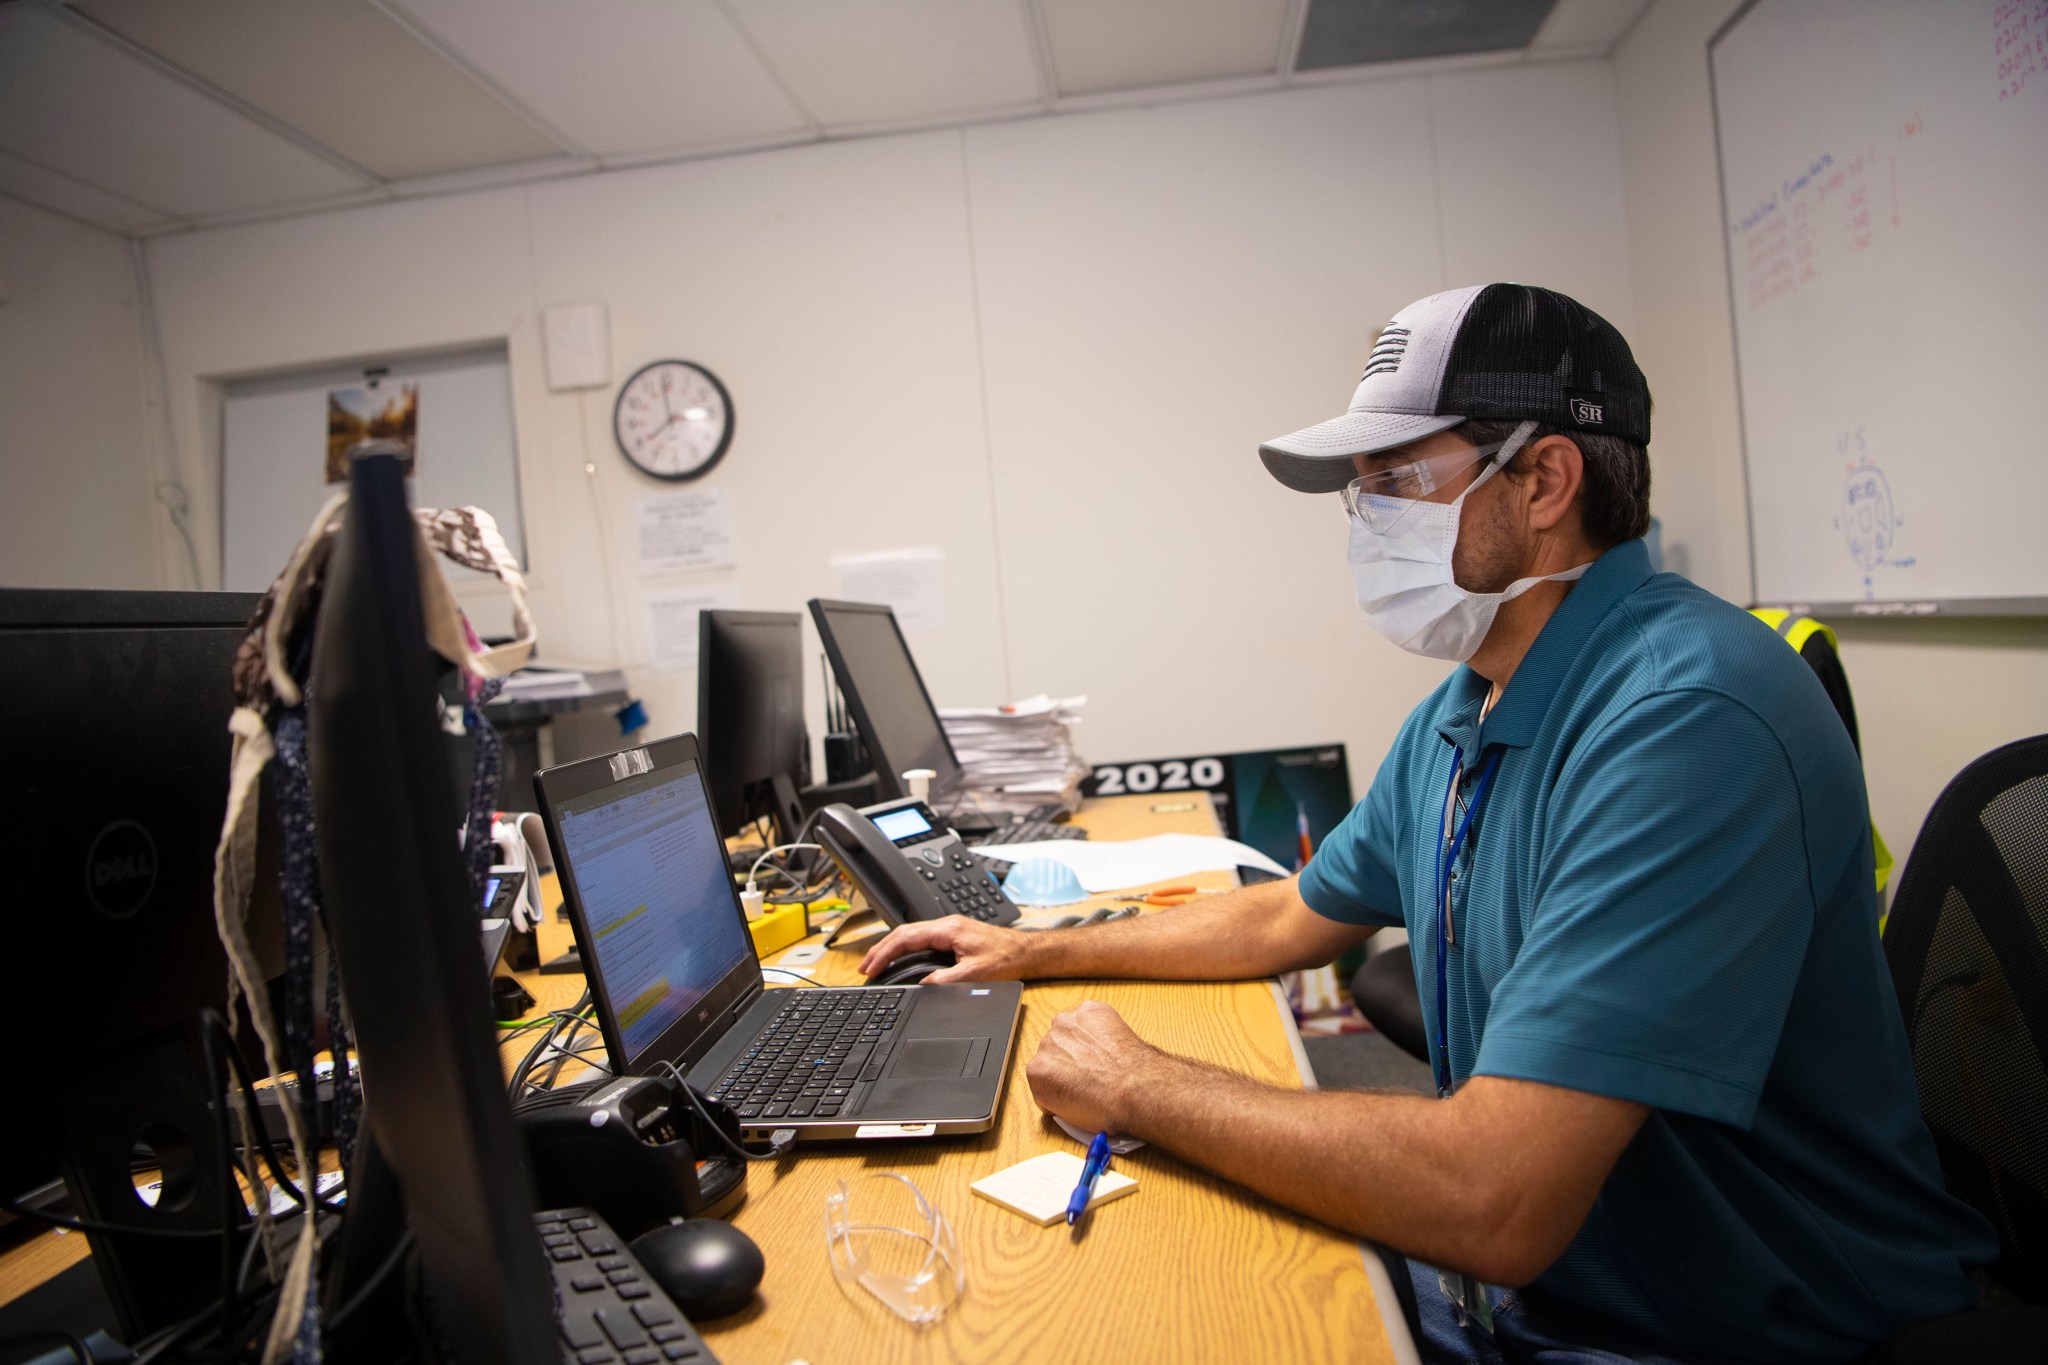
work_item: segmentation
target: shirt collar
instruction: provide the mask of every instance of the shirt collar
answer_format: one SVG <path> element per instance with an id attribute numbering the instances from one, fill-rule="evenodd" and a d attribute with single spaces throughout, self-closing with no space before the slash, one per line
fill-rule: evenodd
<path id="1" fill-rule="evenodd" d="M 1493 743 L 1525 748 L 1533 742 L 1563 680 L 1591 633 L 1621 599 L 1638 588 L 1652 576 L 1646 544 L 1638 538 L 1617 545 L 1604 552 L 1572 587 L 1541 630 L 1501 696 L 1474 735 L 1479 706 L 1490 689 L 1488 681 L 1463 664 L 1453 676 L 1449 704 L 1437 730 L 1447 741 L 1473 752 Z"/>

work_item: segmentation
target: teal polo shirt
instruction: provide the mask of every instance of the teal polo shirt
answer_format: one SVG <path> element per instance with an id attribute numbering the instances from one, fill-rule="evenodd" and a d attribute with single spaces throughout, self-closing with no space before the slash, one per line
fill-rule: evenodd
<path id="1" fill-rule="evenodd" d="M 1457 750 L 1464 752 L 1464 800 L 1487 754 L 1500 750 L 1499 768 L 1460 854 L 1452 901 L 1454 941 L 1446 952 L 1452 1076 L 1508 1076 L 1643 1103 L 1655 1111 L 1612 1170 L 1580 1232 L 1535 1285 L 1547 1294 L 1628 1324 L 1682 1352 L 1765 1361 L 1849 1361 L 1901 1325 L 1975 1306 L 1965 1269 L 1997 1254 L 1993 1229 L 1943 1187 L 1934 1145 L 1920 1114 L 1904 1027 L 1880 949 L 1868 815 L 1858 756 L 1809 667 L 1765 625 L 1679 576 L 1652 573 L 1642 541 L 1613 547 L 1568 592 L 1482 724 L 1486 680 L 1461 666 L 1410 715 L 1363 800 L 1325 841 L 1298 881 L 1305 902 L 1331 920 L 1408 928 L 1426 1027 L 1437 1037 L 1433 900 L 1441 818 Z"/>

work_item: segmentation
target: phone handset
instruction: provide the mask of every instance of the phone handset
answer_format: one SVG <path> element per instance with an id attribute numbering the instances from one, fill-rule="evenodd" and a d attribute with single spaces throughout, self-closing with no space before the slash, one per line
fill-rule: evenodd
<path id="1" fill-rule="evenodd" d="M 938 919 L 957 912 L 1000 925 L 1014 922 L 1019 914 L 992 876 L 988 862 L 973 853 L 922 801 L 901 800 L 857 810 L 843 804 L 828 805 L 818 812 L 814 829 L 821 846 L 860 891 L 879 917 L 892 927 L 908 921 Z"/>
<path id="2" fill-rule="evenodd" d="M 948 913 L 937 893 L 918 876 L 904 856 L 869 819 L 848 805 L 837 802 L 818 811 L 814 832 L 830 857 L 859 889 L 871 908 L 891 927 L 912 920 L 937 919 Z"/>

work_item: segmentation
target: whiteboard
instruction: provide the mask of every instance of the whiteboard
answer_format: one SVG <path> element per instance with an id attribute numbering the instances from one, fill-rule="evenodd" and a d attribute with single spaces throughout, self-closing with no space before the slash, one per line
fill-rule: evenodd
<path id="1" fill-rule="evenodd" d="M 2048 613 L 2048 433 L 2039 416 L 2048 385 L 2048 0 L 1755 0 L 1713 37 L 1709 51 L 1744 443 L 1754 596 L 1758 602 L 1840 614 Z"/>
<path id="2" fill-rule="evenodd" d="M 233 591 L 264 591 L 280 571 L 332 490 L 324 482 L 328 391 L 366 386 L 364 366 L 353 365 L 229 383 L 224 391 L 222 473 L 222 589 Z M 493 514 L 516 560 L 526 563 L 515 457 L 513 413 L 507 351 L 502 346 L 388 363 L 379 385 L 417 384 L 419 392 L 418 438 L 412 494 L 416 506 L 478 505 Z M 485 578 L 452 564 L 446 567 L 451 579 Z"/>

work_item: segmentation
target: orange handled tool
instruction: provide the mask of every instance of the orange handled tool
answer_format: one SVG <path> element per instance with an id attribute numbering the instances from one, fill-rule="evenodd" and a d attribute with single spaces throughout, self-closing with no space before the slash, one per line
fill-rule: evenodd
<path id="1" fill-rule="evenodd" d="M 1139 903 L 1157 906 L 1174 906 L 1182 904 L 1200 894 L 1200 889 L 1192 885 L 1179 885 L 1155 889 L 1142 896 L 1126 896 L 1117 898 L 1119 902 Z"/>

